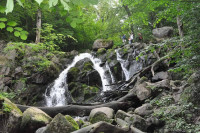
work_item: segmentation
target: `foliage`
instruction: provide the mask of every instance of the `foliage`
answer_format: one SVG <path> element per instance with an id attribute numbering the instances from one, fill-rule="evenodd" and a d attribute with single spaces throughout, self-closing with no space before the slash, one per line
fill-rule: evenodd
<path id="1" fill-rule="evenodd" d="M 7 45 L 7 46 L 4 50 L 4 52 L 8 52 L 16 49 L 17 55 L 16 59 L 19 60 L 16 62 L 20 64 L 19 65 L 23 62 L 25 63 L 26 61 L 26 65 L 23 66 L 25 69 L 30 70 L 30 68 L 32 68 L 31 71 L 45 71 L 49 69 L 53 64 L 52 60 L 51 60 L 54 55 L 58 53 L 62 54 L 62 52 L 56 51 L 54 48 L 50 49 L 48 45 L 41 43 L 38 45 L 39 44 L 23 43 L 11 43 Z M 29 57 L 32 55 L 32 58 Z"/>
<path id="2" fill-rule="evenodd" d="M 16 95 L 16 94 L 12 92 L 13 93 L 0 92 L 0 99 L 5 97 L 11 99 L 13 99 Z"/>
<path id="3" fill-rule="evenodd" d="M 13 33 L 15 37 L 19 37 L 23 40 L 26 40 L 28 35 L 28 32 L 24 30 L 20 27 L 16 27 L 17 25 L 18 24 L 14 21 L 8 21 L 8 19 L 4 17 L 2 18 L 0 18 L 0 29 L 2 30 L 6 29 L 7 32 L 12 32 Z"/>

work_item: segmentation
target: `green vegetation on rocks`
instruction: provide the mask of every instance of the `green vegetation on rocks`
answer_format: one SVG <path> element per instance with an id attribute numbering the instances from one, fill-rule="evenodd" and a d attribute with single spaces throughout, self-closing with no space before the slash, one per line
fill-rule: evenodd
<path id="1" fill-rule="evenodd" d="M 79 129 L 79 125 L 77 123 L 71 116 L 67 115 L 65 115 L 65 117 L 67 120 L 68 121 L 69 121 L 71 125 L 76 129 L 74 130 L 78 130 Z"/>

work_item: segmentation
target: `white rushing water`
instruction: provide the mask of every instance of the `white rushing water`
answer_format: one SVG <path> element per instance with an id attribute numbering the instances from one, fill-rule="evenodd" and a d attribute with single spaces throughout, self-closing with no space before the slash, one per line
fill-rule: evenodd
<path id="1" fill-rule="evenodd" d="M 105 86 L 110 84 L 109 83 L 105 75 L 105 70 L 100 66 L 101 62 L 101 60 L 97 58 L 94 58 L 91 54 L 87 53 L 83 53 L 76 56 L 75 57 L 73 61 L 66 69 L 61 72 L 58 78 L 54 81 L 54 85 L 51 87 L 50 92 L 48 97 L 45 93 L 45 97 L 46 103 L 48 107 L 57 106 L 62 106 L 66 104 L 66 100 L 65 93 L 66 89 L 68 89 L 68 84 L 66 82 L 67 74 L 70 69 L 75 66 L 77 62 L 86 58 L 89 58 L 93 64 L 94 69 L 98 72 L 101 78 L 102 83 L 103 91 L 106 91 L 110 89 L 109 86 Z"/>
<path id="2" fill-rule="evenodd" d="M 115 77 L 114 77 L 109 65 L 108 66 L 108 62 L 106 62 L 106 67 L 109 71 L 109 75 L 110 73 L 112 83 L 115 83 L 116 82 Z"/>
<path id="3" fill-rule="evenodd" d="M 121 49 L 116 49 L 115 51 L 117 56 L 117 60 L 120 62 L 122 70 L 123 70 L 125 77 L 125 79 L 126 81 L 130 79 L 130 75 L 129 71 L 126 67 L 127 60 L 122 59 L 121 56 L 118 51 Z M 122 75 L 122 77 L 123 77 L 123 76 Z"/>

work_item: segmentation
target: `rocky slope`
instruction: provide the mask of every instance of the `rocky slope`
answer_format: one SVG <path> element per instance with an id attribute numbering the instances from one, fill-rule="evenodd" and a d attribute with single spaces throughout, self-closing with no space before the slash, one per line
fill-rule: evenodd
<path id="1" fill-rule="evenodd" d="M 200 71 L 193 73 L 189 78 L 185 78 L 180 74 L 174 73 L 168 70 L 174 66 L 174 64 L 169 64 L 170 59 L 166 57 L 164 53 L 168 53 L 171 49 L 162 47 L 154 47 L 154 51 L 151 46 L 158 46 L 153 44 L 134 43 L 118 47 L 114 47 L 111 49 L 98 49 L 98 51 L 92 54 L 103 61 L 101 65 L 106 69 L 107 76 L 110 84 L 111 90 L 100 95 L 102 88 L 101 80 L 98 74 L 93 68 L 90 60 L 87 59 L 83 61 L 78 62 L 76 66 L 69 71 L 67 81 L 69 85 L 69 90 L 73 98 L 71 105 L 65 107 L 51 108 L 45 107 L 37 108 L 17 106 L 23 111 L 23 113 L 14 105 L 9 102 L 6 98 L 1 98 L 2 117 L 5 124 L 3 126 L 4 131 L 10 132 L 14 130 L 18 132 L 55 133 L 53 132 L 68 133 L 72 132 L 75 133 L 97 133 L 101 132 L 108 133 L 140 133 L 144 132 L 153 133 L 195 133 L 200 132 L 199 119 L 199 95 L 200 85 L 199 83 Z M 125 68 L 129 72 L 127 76 L 123 69 Z M 53 115 L 51 114 L 56 111 L 61 112 Z M 122 66 L 120 61 L 124 61 Z M 93 102 L 101 102 L 99 103 L 91 103 Z M 72 117 L 66 115 L 71 114 Z M 85 117 L 77 117 L 77 115 Z M 120 60 L 118 57 L 120 54 Z M 107 104 L 104 103 L 106 100 Z M 77 114 L 76 116 L 72 114 Z M 12 124 L 17 122 L 17 124 Z"/>

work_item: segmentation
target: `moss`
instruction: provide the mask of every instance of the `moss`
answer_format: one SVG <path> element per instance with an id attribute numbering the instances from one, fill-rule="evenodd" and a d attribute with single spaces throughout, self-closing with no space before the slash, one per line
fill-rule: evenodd
<path id="1" fill-rule="evenodd" d="M 22 128 L 25 127 L 31 123 L 40 123 L 44 125 L 48 123 L 52 120 L 52 118 L 44 112 L 37 108 L 33 107 L 29 108 L 23 113 L 23 114 L 21 126 Z"/>
<path id="2" fill-rule="evenodd" d="M 69 70 L 69 74 L 70 73 L 73 75 L 77 75 L 80 71 L 77 67 L 73 67 Z"/>
<path id="3" fill-rule="evenodd" d="M 101 48 L 99 49 L 98 49 L 97 53 L 98 55 L 102 55 L 102 54 L 106 53 L 106 49 L 105 48 Z"/>
<path id="4" fill-rule="evenodd" d="M 17 114 L 22 116 L 22 113 L 20 109 L 18 108 L 17 107 L 17 106 L 8 99 L 4 97 L 2 97 L 1 96 L 0 101 L 3 101 L 3 112 L 12 112 L 13 114 Z"/>
<path id="5" fill-rule="evenodd" d="M 116 65 L 114 68 L 114 73 L 117 73 L 118 71 L 118 67 Z"/>
<path id="6" fill-rule="evenodd" d="M 142 83 L 149 80 L 148 79 L 148 78 L 144 76 L 140 78 L 139 82 Z"/>
<path id="7" fill-rule="evenodd" d="M 84 63 L 83 69 L 84 71 L 88 71 L 93 69 L 93 66 L 92 62 L 88 62 Z"/>
<path id="8" fill-rule="evenodd" d="M 112 123 L 113 121 L 113 119 L 111 119 L 107 118 L 106 114 L 102 113 L 103 112 L 100 112 L 96 113 L 92 118 L 91 117 L 89 121 L 94 124 L 95 123 L 102 121 L 109 122 L 107 123 Z"/>
<path id="9" fill-rule="evenodd" d="M 65 115 L 66 120 L 70 122 L 70 124 L 76 129 L 74 130 L 78 130 L 79 129 L 79 125 L 77 123 L 71 116 L 67 115 Z"/>

